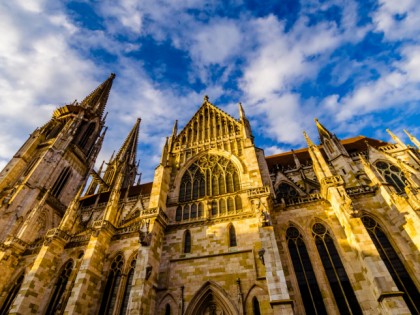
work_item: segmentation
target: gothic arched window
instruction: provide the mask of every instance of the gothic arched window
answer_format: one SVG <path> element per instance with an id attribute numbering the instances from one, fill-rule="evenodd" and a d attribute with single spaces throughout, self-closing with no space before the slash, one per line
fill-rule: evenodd
<path id="1" fill-rule="evenodd" d="M 406 179 L 403 173 L 400 168 L 387 162 L 382 161 L 378 161 L 375 165 L 378 170 L 384 178 L 387 183 L 391 185 L 396 189 L 397 193 L 404 193 L 404 189 L 406 185 L 405 183 Z"/>
<path id="2" fill-rule="evenodd" d="M 252 303 L 253 315 L 261 315 L 260 309 L 259 302 L 257 298 L 257 297 L 254 296 L 252 300 Z"/>
<path id="3" fill-rule="evenodd" d="M 24 276 L 24 274 L 21 274 L 16 280 L 11 287 L 5 300 L 1 308 L 0 309 L 0 315 L 4 315 L 8 314 L 8 312 L 14 301 L 18 293 L 23 282 Z"/>
<path id="4" fill-rule="evenodd" d="M 238 210 L 242 210 L 242 204 L 241 197 L 238 195 L 236 195 L 235 198 L 235 208 L 238 212 Z"/>
<path id="5" fill-rule="evenodd" d="M 87 144 L 90 137 L 91 137 L 95 130 L 96 125 L 94 123 L 90 123 L 87 128 L 83 128 L 82 134 L 78 142 L 79 147 L 84 150 L 87 151 L 90 149 L 90 144 L 89 147 L 85 147 Z"/>
<path id="6" fill-rule="evenodd" d="M 236 192 L 240 189 L 239 180 L 239 174 L 237 168 L 231 161 L 224 157 L 215 155 L 205 155 L 200 158 L 191 165 L 185 172 L 181 180 L 179 196 L 179 202 L 185 202 L 202 198 L 206 196 L 215 196 L 223 194 Z"/>
<path id="7" fill-rule="evenodd" d="M 309 255 L 301 234 L 296 227 L 290 226 L 286 232 L 286 238 L 288 245 L 288 247 L 299 288 L 306 313 L 307 314 L 326 314 L 326 311 L 322 296 L 315 275 Z"/>
<path id="8" fill-rule="evenodd" d="M 420 293 L 392 245 L 383 230 L 374 219 L 368 216 L 363 216 L 361 219 L 381 257 L 399 290 L 404 292 L 403 297 L 412 314 L 420 314 Z"/>
<path id="9" fill-rule="evenodd" d="M 176 210 L 175 220 L 178 222 L 181 221 L 182 217 L 182 207 L 180 206 L 178 206 Z"/>
<path id="10" fill-rule="evenodd" d="M 66 184 L 71 174 L 71 172 L 70 167 L 65 167 L 61 172 L 51 189 L 51 194 L 56 197 L 58 197 Z"/>
<path id="11" fill-rule="evenodd" d="M 338 308 L 342 314 L 363 314 L 343 265 L 333 240 L 325 226 L 319 223 L 315 223 L 312 229 L 313 234 L 318 251 L 326 274 Z"/>
<path id="12" fill-rule="evenodd" d="M 282 197 L 284 199 L 296 197 L 298 196 L 298 193 L 296 189 L 290 185 L 286 183 L 283 182 L 277 187 L 276 192 L 276 197 L 277 201 L 281 201 Z"/>
<path id="13" fill-rule="evenodd" d="M 184 253 L 190 253 L 191 251 L 191 234 L 189 230 L 186 230 L 184 237 Z"/>
<path id="14" fill-rule="evenodd" d="M 237 245 L 236 233 L 235 229 L 233 225 L 229 225 L 229 247 L 236 247 Z"/>
<path id="15" fill-rule="evenodd" d="M 131 261 L 130 268 L 130 269 L 128 273 L 124 293 L 122 305 L 120 313 L 122 315 L 126 314 L 128 308 L 129 298 L 131 290 L 133 283 L 134 274 L 136 263 L 136 258 L 135 258 Z"/>
<path id="16" fill-rule="evenodd" d="M 73 261 L 69 260 L 64 266 L 61 271 L 59 276 L 54 286 L 53 291 L 47 310 L 46 314 L 54 314 L 60 309 L 61 305 L 61 300 L 70 276 L 73 269 Z"/>
<path id="17" fill-rule="evenodd" d="M 116 302 L 118 290 L 120 285 L 122 275 L 122 271 L 124 263 L 122 254 L 118 254 L 111 264 L 111 269 L 109 273 L 102 300 L 99 314 L 112 314 Z"/>

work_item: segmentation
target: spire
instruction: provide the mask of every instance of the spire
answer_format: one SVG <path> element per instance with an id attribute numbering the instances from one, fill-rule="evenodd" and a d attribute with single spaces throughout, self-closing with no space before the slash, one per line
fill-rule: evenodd
<path id="1" fill-rule="evenodd" d="M 333 138 L 333 135 L 321 124 L 317 118 L 315 118 L 315 122 L 317 127 L 321 143 L 322 142 L 324 137 L 329 138 Z"/>
<path id="2" fill-rule="evenodd" d="M 301 164 L 293 149 L 291 151 L 293 155 L 294 161 L 297 169 L 301 168 Z"/>
<path id="3" fill-rule="evenodd" d="M 240 102 L 238 103 L 239 111 L 240 119 L 243 120 L 241 119 L 246 119 L 246 117 L 245 112 L 241 103 Z"/>
<path id="4" fill-rule="evenodd" d="M 177 136 L 178 128 L 178 120 L 175 120 L 175 122 L 173 128 L 172 136 L 175 137 Z"/>
<path id="5" fill-rule="evenodd" d="M 392 138 L 395 142 L 404 148 L 406 148 L 405 142 L 404 144 L 402 141 L 398 138 L 400 137 L 398 137 L 388 129 L 385 130 L 388 132 L 388 133 Z"/>
<path id="6" fill-rule="evenodd" d="M 315 146 L 315 145 L 309 137 L 306 132 L 305 130 L 303 133 L 303 134 L 308 145 L 308 147 L 310 147 Z"/>
<path id="7" fill-rule="evenodd" d="M 112 85 L 112 84 L 116 74 L 112 73 L 107 80 L 100 85 L 90 94 L 81 102 L 80 106 L 90 110 L 94 113 L 101 117 L 102 117 L 108 98 Z"/>
<path id="8" fill-rule="evenodd" d="M 417 138 L 412 135 L 406 130 L 404 128 L 404 131 L 407 135 L 412 143 L 416 145 L 418 148 L 419 150 L 420 148 L 420 142 Z"/>
<path id="9" fill-rule="evenodd" d="M 136 154 L 138 142 L 138 138 L 139 130 L 141 119 L 137 117 L 137 120 L 135 124 L 125 140 L 122 146 L 118 152 L 115 158 L 115 160 L 120 162 L 127 161 L 129 165 L 135 165 L 137 159 L 136 158 Z"/>

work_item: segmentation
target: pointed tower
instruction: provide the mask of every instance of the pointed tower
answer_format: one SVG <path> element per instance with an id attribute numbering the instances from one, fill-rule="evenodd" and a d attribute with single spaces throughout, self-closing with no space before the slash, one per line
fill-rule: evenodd
<path id="1" fill-rule="evenodd" d="M 328 160 L 332 165 L 338 174 L 340 174 L 344 179 L 348 187 L 357 186 L 359 185 L 358 181 L 355 175 L 357 172 L 357 168 L 354 162 L 345 148 L 341 142 L 336 135 L 332 133 L 327 129 L 315 118 L 315 122 L 318 130 L 320 141 L 322 145 Z"/>
<path id="2" fill-rule="evenodd" d="M 115 75 L 113 74 L 94 91 L 80 105 L 76 102 L 66 105 L 55 110 L 50 121 L 41 128 L 35 130 L 0 174 L 0 224 L 2 228 L 0 232 L 0 240 L 3 244 L 0 251 L 0 267 L 6 274 L 12 270 L 19 259 L 20 254 L 33 242 L 44 235 L 46 231 L 52 228 L 61 220 L 69 203 L 74 197 L 86 178 L 95 161 L 103 140 L 104 132 L 100 135 L 104 127 L 103 113 Z M 13 259 L 3 259 L 13 252 Z"/>
<path id="3" fill-rule="evenodd" d="M 137 153 L 138 137 L 141 119 L 139 117 L 116 155 L 113 154 L 110 160 L 107 165 L 104 175 L 103 183 L 99 191 L 104 191 L 112 189 L 116 182 L 117 178 L 117 172 L 123 172 L 123 177 L 122 188 L 127 188 L 134 184 L 135 178 L 137 175 L 138 170 L 137 167 L 137 158 L 136 160 Z M 125 166 L 123 170 L 121 170 L 121 166 Z"/>

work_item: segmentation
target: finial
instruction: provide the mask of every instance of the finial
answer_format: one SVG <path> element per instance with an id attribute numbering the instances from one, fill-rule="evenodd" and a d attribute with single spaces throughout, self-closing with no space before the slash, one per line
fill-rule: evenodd
<path id="1" fill-rule="evenodd" d="M 205 95 L 204 98 L 204 102 L 209 102 L 209 98 L 208 95 Z"/>
<path id="2" fill-rule="evenodd" d="M 178 120 L 175 120 L 175 122 L 173 128 L 173 133 L 172 131 L 173 136 L 176 136 L 177 135 L 178 125 Z"/>
<path id="3" fill-rule="evenodd" d="M 307 134 L 305 130 L 303 133 L 303 134 L 309 147 L 315 146 L 314 144 Z"/>
<path id="4" fill-rule="evenodd" d="M 116 74 L 115 73 L 111 73 L 110 75 L 110 79 L 114 79 L 116 76 Z"/>
<path id="5" fill-rule="evenodd" d="M 246 118 L 245 112 L 244 110 L 241 102 L 238 103 L 240 118 L 242 119 Z"/>

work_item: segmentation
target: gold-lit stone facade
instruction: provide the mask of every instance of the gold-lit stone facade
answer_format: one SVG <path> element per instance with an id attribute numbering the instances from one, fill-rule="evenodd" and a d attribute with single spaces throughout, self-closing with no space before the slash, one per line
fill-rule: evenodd
<path id="1" fill-rule="evenodd" d="M 266 157 L 263 151 L 255 146 L 250 124 L 240 103 L 238 120 L 221 110 L 204 97 L 204 103 L 180 132 L 176 123 L 164 146 L 152 183 L 139 183 L 138 178 L 137 146 L 140 123 L 138 119 L 121 147 L 108 163 L 95 170 L 93 166 L 105 135 L 103 114 L 114 78 L 112 75 L 80 103 L 70 104 L 56 110 L 51 120 L 33 133 L 0 174 L 0 314 L 225 314 L 417 314 L 420 310 L 420 218 L 420 141 L 407 132 L 414 146 L 408 146 L 391 132 L 393 144 L 361 136 L 340 140 L 316 120 L 321 143 L 317 145 L 305 134 L 307 148 Z"/>

